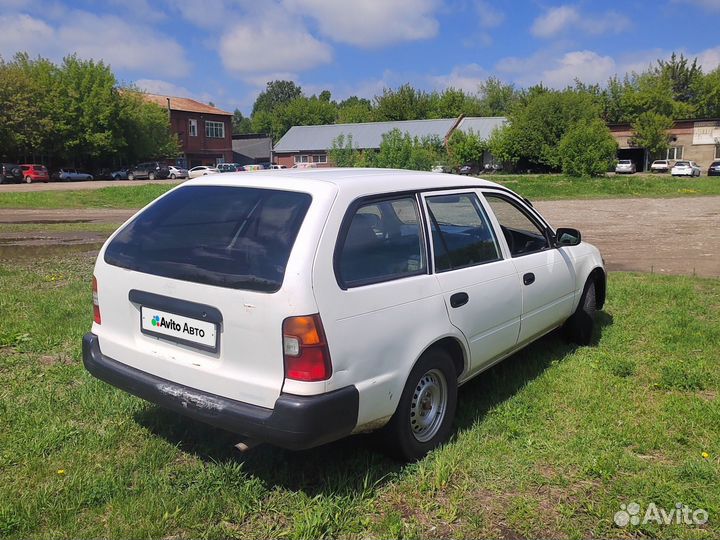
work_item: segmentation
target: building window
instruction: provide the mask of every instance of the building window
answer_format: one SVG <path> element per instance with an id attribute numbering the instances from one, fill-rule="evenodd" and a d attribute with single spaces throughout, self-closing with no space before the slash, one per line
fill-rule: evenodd
<path id="1" fill-rule="evenodd" d="M 667 152 L 667 159 L 674 160 L 678 160 L 683 159 L 683 149 L 682 145 L 677 147 L 670 147 Z"/>
<path id="2" fill-rule="evenodd" d="M 720 159 L 720 145 L 716 145 L 715 148 L 715 155 L 714 159 Z"/>
<path id="3" fill-rule="evenodd" d="M 294 157 L 294 161 L 296 164 L 299 163 L 309 163 L 309 156 L 307 155 L 295 155 Z"/>
<path id="4" fill-rule="evenodd" d="M 218 157 L 214 160 L 216 161 L 216 165 L 224 164 L 225 162 L 225 158 L 223 157 Z"/>
<path id="5" fill-rule="evenodd" d="M 189 136 L 194 137 L 198 136 L 197 135 L 197 120 L 195 119 L 189 119 Z"/>
<path id="6" fill-rule="evenodd" d="M 312 162 L 315 163 L 327 163 L 327 156 L 324 154 L 320 155 L 313 155 L 312 158 Z"/>
<path id="7" fill-rule="evenodd" d="M 225 126 L 223 122 L 210 121 L 206 121 L 205 124 L 206 137 L 211 138 L 225 138 Z"/>

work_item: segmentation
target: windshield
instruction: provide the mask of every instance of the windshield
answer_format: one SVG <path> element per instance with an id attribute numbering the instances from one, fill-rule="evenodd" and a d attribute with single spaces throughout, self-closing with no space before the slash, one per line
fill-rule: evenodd
<path id="1" fill-rule="evenodd" d="M 214 186 L 187 186 L 174 191 L 156 202 L 127 225 L 109 244 L 105 253 L 105 261 L 109 264 L 141 272 L 194 282 L 230 288 L 275 292 L 282 284 L 289 255 L 311 201 L 310 194 L 257 188 Z"/>

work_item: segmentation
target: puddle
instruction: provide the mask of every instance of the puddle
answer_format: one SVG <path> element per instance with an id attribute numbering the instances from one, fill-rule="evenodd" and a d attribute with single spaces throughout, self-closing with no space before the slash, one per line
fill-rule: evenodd
<path id="1" fill-rule="evenodd" d="M 47 258 L 77 253 L 92 253 L 96 254 L 102 246 L 103 242 L 86 243 L 65 244 L 21 245 L 0 243 L 0 260 Z"/>

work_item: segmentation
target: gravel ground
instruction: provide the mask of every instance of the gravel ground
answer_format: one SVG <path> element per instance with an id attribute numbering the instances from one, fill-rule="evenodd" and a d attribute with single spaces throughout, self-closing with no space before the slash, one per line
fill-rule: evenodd
<path id="1" fill-rule="evenodd" d="M 720 277 L 720 197 L 689 197 L 673 199 L 620 199 L 561 201 L 539 201 L 534 205 L 555 226 L 575 227 L 581 230 L 584 239 L 596 245 L 602 252 L 609 270 L 633 271 Z M 133 214 L 135 210 L 91 210 L 87 209 L 69 210 L 24 210 L 2 209 L 0 213 L 0 232 L 4 223 L 40 223 L 73 222 L 114 223 L 123 221 Z M 57 246 L 72 244 L 77 245 L 78 235 L 57 234 L 48 234 L 43 244 Z M 29 234 L 28 242 L 22 242 L 16 233 L 0 233 L 0 243 L 38 245 L 40 234 Z M 98 241 L 98 235 L 84 234 L 90 244 Z M 108 182 L 115 186 L 119 182 Z"/>

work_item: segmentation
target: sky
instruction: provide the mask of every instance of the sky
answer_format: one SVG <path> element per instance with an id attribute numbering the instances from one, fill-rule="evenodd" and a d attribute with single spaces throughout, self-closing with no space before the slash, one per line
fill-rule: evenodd
<path id="1" fill-rule="evenodd" d="M 541 0 L 515 1 L 461 0 L 0 0 L 0 55 L 7 60 L 20 50 L 57 61 L 68 54 L 109 63 L 121 83 L 132 83 L 149 92 L 195 98 L 232 112 L 236 107 L 248 115 L 258 93 L 273 79 L 292 79 L 309 95 L 328 89 L 337 101 L 353 95 L 369 98 L 407 82 L 426 91 L 454 87 L 475 93 L 479 83 L 491 75 L 522 88 L 538 83 L 561 89 L 578 78 L 587 83 L 605 83 L 611 75 L 646 69 L 649 64 L 676 51 L 697 59 L 706 72 L 720 65 L 720 0 L 581 1 L 570 3 Z"/>

